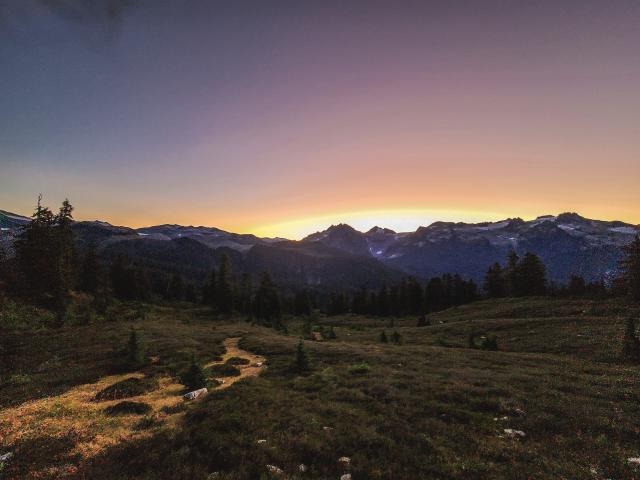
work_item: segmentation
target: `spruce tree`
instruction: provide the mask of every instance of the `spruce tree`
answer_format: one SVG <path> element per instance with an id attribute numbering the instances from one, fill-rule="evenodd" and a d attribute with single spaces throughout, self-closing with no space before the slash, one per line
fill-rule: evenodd
<path id="1" fill-rule="evenodd" d="M 519 258 L 515 251 L 511 250 L 509 253 L 507 259 L 507 266 L 504 272 L 506 281 L 505 286 L 506 286 L 507 294 L 510 296 L 517 296 L 518 294 L 519 287 L 518 268 Z"/>
<path id="2" fill-rule="evenodd" d="M 382 343 L 388 343 L 388 338 L 385 331 L 384 330 L 380 333 L 379 337 L 379 341 Z"/>
<path id="3" fill-rule="evenodd" d="M 633 316 L 629 315 L 626 320 L 625 325 L 625 331 L 623 341 L 623 356 L 634 361 L 640 360 L 640 340 L 636 328 L 636 320 Z"/>
<path id="4" fill-rule="evenodd" d="M 227 314 L 231 313 L 233 310 L 233 290 L 231 278 L 231 272 L 229 258 L 226 254 L 223 254 L 220 259 L 216 289 L 216 302 L 217 308 L 220 313 Z"/>
<path id="5" fill-rule="evenodd" d="M 102 273 L 100 264 L 98 261 L 96 248 L 94 244 L 90 244 L 87 248 L 82 258 L 82 262 L 80 274 L 79 289 L 87 293 L 94 294 L 98 291 L 99 280 Z"/>
<path id="6" fill-rule="evenodd" d="M 296 351 L 295 368 L 298 373 L 305 373 L 311 371 L 311 364 L 309 356 L 304 346 L 303 340 L 300 338 Z"/>
<path id="7" fill-rule="evenodd" d="M 303 290 L 297 291 L 295 295 L 294 306 L 294 314 L 298 316 L 303 315 L 310 315 L 312 307 L 311 306 L 311 301 L 308 290 L 304 289 Z"/>
<path id="8" fill-rule="evenodd" d="M 506 288 L 504 272 L 500 264 L 496 261 L 488 270 L 484 280 L 484 288 L 489 298 L 500 298 L 506 296 Z"/>
<path id="9" fill-rule="evenodd" d="M 391 337 L 391 339 L 394 344 L 399 345 L 402 343 L 402 336 L 396 331 L 394 331 Z"/>
<path id="10" fill-rule="evenodd" d="M 206 387 L 207 383 L 207 378 L 204 371 L 201 366 L 197 363 L 196 359 L 195 354 L 191 356 L 191 361 L 189 366 L 180 376 L 180 383 L 186 386 L 188 390 L 195 390 Z"/>
<path id="11" fill-rule="evenodd" d="M 624 256 L 620 264 L 622 272 L 622 282 L 627 292 L 631 299 L 637 302 L 640 302 L 640 235 L 636 235 L 635 239 L 628 245 L 623 248 Z"/>
<path id="12" fill-rule="evenodd" d="M 177 301 L 181 301 L 184 297 L 185 289 L 183 280 L 181 275 L 177 274 L 174 274 L 171 279 L 168 285 L 166 295 L 167 299 Z"/>
<path id="13" fill-rule="evenodd" d="M 583 277 L 575 275 L 571 275 L 569 283 L 567 289 L 567 293 L 572 296 L 581 296 L 585 295 L 586 291 L 586 283 Z"/>
<path id="14" fill-rule="evenodd" d="M 251 274 L 245 272 L 242 276 L 240 287 L 239 297 L 238 304 L 238 309 L 242 314 L 250 316 L 251 314 L 251 306 L 253 291 L 252 279 Z"/>
<path id="15" fill-rule="evenodd" d="M 22 233 L 15 242 L 16 257 L 24 286 L 24 291 L 34 300 L 60 312 L 64 311 L 69 301 L 74 272 L 74 236 L 71 229 L 73 208 L 68 200 L 64 201 L 58 214 L 54 215 L 51 210 L 42 205 L 42 196 L 40 195 L 31 221 L 24 227 Z"/>
<path id="16" fill-rule="evenodd" d="M 135 329 L 131 328 L 130 335 L 126 346 L 125 353 L 125 358 L 126 366 L 131 369 L 136 369 L 142 366 L 145 362 L 145 352 L 139 340 L 138 335 Z"/>
<path id="17" fill-rule="evenodd" d="M 257 322 L 262 325 L 270 327 L 280 327 L 281 304 L 277 290 L 268 273 L 264 272 L 262 276 L 260 285 L 254 299 L 253 309 Z"/>
<path id="18" fill-rule="evenodd" d="M 544 265 L 538 256 L 533 253 L 527 252 L 517 266 L 516 296 L 524 296 L 545 295 L 547 283 L 546 280 L 546 270 Z"/>
<path id="19" fill-rule="evenodd" d="M 327 335 L 327 338 L 333 340 L 333 339 L 337 339 L 337 335 L 334 330 L 334 326 L 330 326 L 329 331 Z"/>

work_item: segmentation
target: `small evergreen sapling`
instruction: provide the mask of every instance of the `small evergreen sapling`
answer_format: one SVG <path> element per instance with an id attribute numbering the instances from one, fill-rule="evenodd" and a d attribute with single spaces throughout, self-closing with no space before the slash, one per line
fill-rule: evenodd
<path id="1" fill-rule="evenodd" d="M 180 377 L 180 382 L 184 385 L 190 390 L 195 390 L 206 387 L 207 383 L 207 379 L 205 373 L 196 360 L 195 355 L 192 355 L 191 362 L 188 368 L 184 371 Z"/>
<path id="2" fill-rule="evenodd" d="M 632 316 L 628 316 L 625 325 L 625 330 L 623 342 L 623 355 L 627 358 L 635 361 L 640 360 L 640 341 L 636 329 L 636 319 Z"/>
<path id="3" fill-rule="evenodd" d="M 296 349 L 295 369 L 299 373 L 305 373 L 311 371 L 311 364 L 309 356 L 304 346 L 303 340 L 301 338 Z"/>
<path id="4" fill-rule="evenodd" d="M 139 340 L 137 332 L 132 327 L 130 334 L 125 350 L 125 357 L 126 367 L 132 369 L 136 369 L 140 367 L 145 363 L 146 357 L 144 349 Z"/>

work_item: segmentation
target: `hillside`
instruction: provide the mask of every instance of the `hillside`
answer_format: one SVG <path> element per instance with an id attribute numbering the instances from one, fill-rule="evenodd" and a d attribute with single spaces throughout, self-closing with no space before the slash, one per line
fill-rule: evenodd
<path id="1" fill-rule="evenodd" d="M 145 319 L 32 331 L 9 331 L 3 336 L 0 426 L 9 434 L 0 439 L 0 452 L 15 452 L 3 471 L 7 479 L 38 478 L 208 479 L 299 478 L 338 478 L 348 472 L 356 479 L 440 478 L 444 479 L 571 478 L 580 479 L 631 478 L 638 473 L 626 459 L 639 456 L 636 419 L 640 411 L 637 398 L 640 376 L 636 367 L 620 361 L 619 350 L 624 318 L 631 308 L 622 302 L 535 298 L 483 301 L 430 315 L 431 326 L 416 328 L 414 318 L 386 320 L 352 316 L 314 318 L 317 328 L 333 326 L 337 339 L 306 343 L 314 371 L 302 376 L 291 370 L 303 320 L 288 318 L 289 336 L 232 318 L 211 318 L 206 310 L 194 308 L 153 307 Z M 166 385 L 186 363 L 192 350 L 203 364 L 220 355 L 225 338 L 241 337 L 240 348 L 266 358 L 267 367 L 258 377 L 247 379 L 177 409 L 155 410 L 145 416 L 129 414 L 114 420 L 94 407 L 89 428 L 78 404 L 108 383 L 114 361 L 114 347 L 123 344 L 134 325 L 155 361 L 140 371 Z M 32 424 L 18 422 L 11 409 L 45 396 L 49 397 Z M 470 350 L 467 339 L 470 331 L 497 335 L 499 351 Z M 379 343 L 381 330 L 402 335 L 402 345 Z"/>

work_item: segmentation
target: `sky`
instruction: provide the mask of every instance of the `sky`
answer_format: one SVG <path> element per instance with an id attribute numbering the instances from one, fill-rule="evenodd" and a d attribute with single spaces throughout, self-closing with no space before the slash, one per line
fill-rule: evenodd
<path id="1" fill-rule="evenodd" d="M 640 223 L 640 3 L 636 0 L 546 0 L 527 2 L 489 0 L 403 1 L 257 1 L 65 0 L 58 9 L 45 0 L 5 0 L 0 3 L 0 209 L 29 215 L 40 192 L 53 208 L 67 196 L 76 208 L 76 218 L 136 227 L 164 223 L 214 226 L 230 231 L 297 238 L 342 221 L 365 230 L 376 224 L 405 232 L 437 220 L 482 221 L 576 211 L 586 217 Z"/>

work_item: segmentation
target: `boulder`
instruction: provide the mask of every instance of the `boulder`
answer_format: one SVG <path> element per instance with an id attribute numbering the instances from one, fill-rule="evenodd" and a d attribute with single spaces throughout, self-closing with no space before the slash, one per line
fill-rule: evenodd
<path id="1" fill-rule="evenodd" d="M 193 400 L 207 393 L 208 392 L 207 388 L 202 388 L 197 390 L 196 390 L 183 395 L 184 400 Z"/>
<path id="2" fill-rule="evenodd" d="M 504 429 L 504 433 L 510 438 L 521 438 L 526 436 L 525 432 L 522 431 L 509 428 L 505 428 L 507 429 Z"/>

